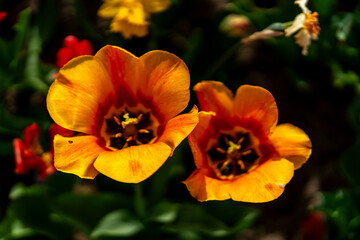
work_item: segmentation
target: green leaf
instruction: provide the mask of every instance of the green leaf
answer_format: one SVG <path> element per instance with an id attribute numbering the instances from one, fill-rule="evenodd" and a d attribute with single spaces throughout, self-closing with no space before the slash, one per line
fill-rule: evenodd
<path id="1" fill-rule="evenodd" d="M 142 231 L 143 227 L 142 223 L 137 219 L 129 212 L 123 209 L 114 211 L 108 214 L 101 220 L 97 226 L 93 231 L 90 236 L 93 238 L 108 237 L 128 237 L 133 236 Z"/>
<path id="2" fill-rule="evenodd" d="M 19 18 L 18 21 L 14 26 L 14 30 L 17 32 L 13 41 L 14 47 L 14 51 L 13 56 L 14 56 L 13 60 L 10 65 L 12 68 L 16 70 L 21 57 L 21 51 L 28 37 L 30 24 L 30 16 L 31 12 L 29 8 L 24 10 L 19 14 Z"/>
<path id="3" fill-rule="evenodd" d="M 26 59 L 25 72 L 25 78 L 26 82 L 39 91 L 44 92 L 42 93 L 47 93 L 49 86 L 43 82 L 40 76 L 39 64 L 39 56 L 41 52 L 42 41 L 41 40 L 40 36 L 39 29 L 35 27 L 31 31 L 31 32 L 28 49 L 28 54 Z"/>
<path id="4" fill-rule="evenodd" d="M 342 190 L 340 190 L 335 193 L 322 193 L 320 197 L 321 197 L 322 201 L 321 205 L 317 207 L 317 209 L 323 211 L 326 215 L 328 219 L 328 235 L 331 237 L 328 239 L 337 239 L 352 240 L 359 239 L 356 237 L 360 236 L 360 231 L 359 210 L 356 202 L 354 197 L 358 192 L 349 192 Z"/>
<path id="5" fill-rule="evenodd" d="M 28 187 L 18 183 L 12 190 L 9 197 L 13 200 L 8 208 L 13 212 L 15 218 L 22 222 L 26 228 L 30 228 L 38 233 L 45 235 L 51 239 L 70 239 L 73 231 L 73 226 L 70 225 L 68 221 L 56 212 L 54 210 L 51 203 L 52 202 L 47 193 L 47 187 L 44 185 L 35 185 Z"/>
<path id="6" fill-rule="evenodd" d="M 152 209 L 151 218 L 148 220 L 161 223 L 169 223 L 174 222 L 178 215 L 179 207 L 179 205 L 174 203 L 166 202 L 162 202 L 158 204 Z"/>
<path id="7" fill-rule="evenodd" d="M 15 218 L 14 214 L 10 211 L 8 211 L 7 214 L 0 224 L 0 239 L 14 239 L 28 237 L 33 235 L 36 233 L 32 229 L 24 225 L 19 219 Z"/>
<path id="8" fill-rule="evenodd" d="M 90 233 L 92 229 L 96 226 L 103 216 L 116 209 L 118 209 L 119 205 L 123 206 L 128 208 L 132 203 L 129 197 L 123 195 L 117 194 L 106 193 L 98 194 L 88 194 L 70 193 L 66 193 L 57 197 L 54 201 L 54 206 L 58 212 L 75 222 L 81 227 L 83 231 Z"/>
<path id="9" fill-rule="evenodd" d="M 29 197 L 35 196 L 33 197 L 42 196 L 46 193 L 46 189 L 45 185 L 34 185 L 30 187 L 25 186 L 23 183 L 19 183 L 15 185 L 14 185 L 9 194 L 9 198 L 13 200 L 16 200 L 22 197 Z"/>
<path id="10" fill-rule="evenodd" d="M 347 13 L 342 16 L 339 16 L 335 15 L 332 19 L 332 21 L 336 28 L 336 36 L 339 41 L 345 42 L 347 39 L 349 34 L 350 34 L 352 26 L 353 26 L 354 18 L 352 13 Z"/>
<path id="11" fill-rule="evenodd" d="M 179 215 L 176 223 L 167 225 L 164 229 L 168 231 L 180 233 L 184 231 L 196 232 L 210 236 L 215 237 L 223 237 L 231 234 L 231 229 L 220 220 L 208 214 L 201 206 L 195 205 L 181 205 L 179 211 Z"/>
<path id="12" fill-rule="evenodd" d="M 252 226 L 258 218 L 260 214 L 260 212 L 258 211 L 256 211 L 252 210 L 254 211 L 249 211 L 243 215 L 245 216 L 243 217 L 237 222 L 233 228 L 234 233 L 235 232 L 239 232 L 248 228 Z"/>
<path id="13" fill-rule="evenodd" d="M 358 83 L 359 84 L 360 83 L 360 79 L 358 75 L 353 71 L 350 70 L 345 72 L 341 67 L 341 66 L 336 63 L 333 63 L 332 66 L 333 71 L 334 79 L 333 83 L 335 87 L 343 88 L 346 86 L 350 86 L 356 89 Z"/>

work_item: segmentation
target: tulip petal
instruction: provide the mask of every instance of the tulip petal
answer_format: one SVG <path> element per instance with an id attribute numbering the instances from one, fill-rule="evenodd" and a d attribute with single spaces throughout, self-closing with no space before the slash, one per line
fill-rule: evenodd
<path id="1" fill-rule="evenodd" d="M 194 90 L 196 94 L 200 107 L 201 111 L 210 111 L 214 112 L 219 115 L 223 116 L 225 118 L 231 115 L 232 110 L 233 106 L 233 94 L 222 82 L 212 81 L 202 81 L 194 86 Z"/>
<path id="2" fill-rule="evenodd" d="M 99 172 L 94 168 L 93 163 L 100 153 L 106 150 L 99 146 L 97 142 L 98 139 L 96 137 L 88 135 L 84 136 L 70 137 L 63 137 L 60 135 L 56 135 L 54 139 L 54 164 L 56 169 L 63 172 L 75 174 L 82 178 L 86 178 L 93 179 Z"/>
<path id="3" fill-rule="evenodd" d="M 62 68 L 57 76 L 57 78 L 50 88 L 47 97 L 47 108 L 53 120 L 62 127 L 75 131 L 90 134 L 92 133 L 92 129 L 96 123 L 96 117 L 98 109 L 108 96 L 114 91 L 108 74 L 103 65 L 91 56 L 81 56 L 72 60 Z"/>
<path id="4" fill-rule="evenodd" d="M 199 122 L 198 111 L 197 107 L 195 105 L 192 110 L 188 113 L 186 114 L 182 114 L 173 118 L 166 123 L 164 130 L 162 134 L 157 141 L 158 142 L 163 142 L 170 146 L 173 150 L 190 134 L 198 123 Z"/>
<path id="5" fill-rule="evenodd" d="M 193 197 L 195 197 L 198 201 L 221 200 L 232 199 L 236 201 L 251 202 L 255 203 L 266 202 L 273 200 L 279 197 L 284 190 L 285 185 L 289 182 L 293 175 L 294 169 L 293 164 L 285 159 L 280 159 L 278 160 L 269 160 L 252 171 L 246 174 L 244 174 L 234 180 L 222 180 L 210 177 L 198 169 L 186 180 L 184 182 Z"/>
<path id="6" fill-rule="evenodd" d="M 129 52 L 121 48 L 114 46 L 108 45 L 99 50 L 94 57 L 105 66 L 108 72 L 116 93 L 116 94 L 120 99 L 117 100 L 118 107 L 122 105 L 126 99 L 128 105 L 136 104 L 138 101 L 135 95 L 139 86 L 139 75 L 142 70 L 137 66 L 138 58 Z"/>
<path id="7" fill-rule="evenodd" d="M 231 192 L 230 192 L 232 199 L 237 201 L 252 202 L 266 202 L 271 201 L 279 197 L 283 192 L 286 184 L 290 181 L 293 176 L 294 172 L 294 164 L 285 159 L 278 159 L 276 160 L 269 160 L 261 165 L 257 168 L 247 174 L 242 175 L 236 180 L 231 188 Z"/>
<path id="8" fill-rule="evenodd" d="M 151 104 L 150 107 L 156 111 L 163 122 L 166 122 L 184 110 L 188 104 L 190 96 L 189 86 L 190 88 L 190 77 L 188 69 L 185 63 L 179 58 L 173 54 L 164 51 L 156 50 L 147 53 L 140 57 L 141 63 L 144 68 L 144 73 L 140 87 L 140 90 L 145 97 L 144 103 Z"/>
<path id="9" fill-rule="evenodd" d="M 200 113 L 199 111 L 199 122 L 198 124 L 193 131 L 189 134 L 188 138 L 189 144 L 191 148 L 193 154 L 196 167 L 201 168 L 205 168 L 209 165 L 207 165 L 206 155 L 207 154 L 202 151 L 206 146 L 202 145 L 208 142 L 203 140 L 208 140 L 206 134 L 207 134 L 212 131 L 211 130 L 210 123 L 211 125 L 211 118 L 216 114 L 212 112 L 205 112 L 201 111 Z"/>
<path id="10" fill-rule="evenodd" d="M 310 140 L 306 133 L 300 129 L 290 124 L 282 124 L 277 126 L 274 130 L 274 132 L 270 135 L 270 139 L 280 156 L 280 157 L 285 158 L 294 163 L 295 170 L 299 168 L 306 162 L 310 155 L 312 151 L 312 145 Z"/>
<path id="11" fill-rule="evenodd" d="M 158 170 L 171 154 L 172 150 L 168 145 L 162 142 L 158 142 L 153 144 L 148 144 L 133 146 L 116 151 L 102 152 L 96 160 L 94 165 L 97 170 L 103 174 L 117 181 L 128 183 L 138 183 L 150 177 L 154 172 Z"/>
<path id="12" fill-rule="evenodd" d="M 213 178 L 207 176 L 207 174 L 199 169 L 197 169 L 182 183 L 184 183 L 192 196 L 196 199 L 201 202 L 211 200 L 224 200 L 232 198 L 229 193 L 230 191 L 230 185 L 228 182 Z"/>
<path id="13" fill-rule="evenodd" d="M 265 134 L 267 134 L 276 126 L 278 119 L 278 110 L 274 99 L 271 93 L 263 88 L 255 86 L 243 85 L 238 88 L 234 101 L 234 114 L 240 117 L 251 118 L 259 121 L 263 127 Z"/>

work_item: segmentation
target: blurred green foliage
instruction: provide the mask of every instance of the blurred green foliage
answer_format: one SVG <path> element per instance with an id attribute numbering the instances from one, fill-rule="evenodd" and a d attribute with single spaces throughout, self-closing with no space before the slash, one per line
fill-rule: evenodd
<path id="1" fill-rule="evenodd" d="M 85 181 L 69 174 L 57 173 L 40 182 L 30 173 L 28 178 L 14 178 L 12 139 L 21 136 L 24 128 L 35 121 L 43 130 L 42 143 L 48 147 L 49 143 L 45 134 L 51 123 L 45 107 L 45 96 L 57 70 L 55 64 L 56 53 L 66 35 L 72 34 L 91 41 L 96 50 L 107 44 L 122 46 L 138 56 L 152 49 L 162 49 L 175 53 L 185 61 L 191 71 L 192 85 L 202 80 L 212 79 L 222 81 L 234 91 L 242 83 L 260 84 L 268 87 L 284 99 L 278 104 L 288 110 L 298 108 L 290 113 L 281 113 L 282 121 L 290 119 L 301 125 L 303 119 L 314 145 L 314 157 L 309 160 L 308 169 L 298 171 L 310 172 L 312 167 L 320 165 L 321 171 L 332 153 L 320 152 L 322 138 L 316 128 L 334 120 L 316 114 L 325 108 L 348 111 L 347 122 L 342 125 L 331 125 L 324 134 L 330 138 L 325 145 L 335 141 L 346 146 L 336 156 L 333 164 L 337 170 L 331 177 L 340 179 L 338 185 L 316 190 L 316 195 L 321 195 L 321 201 L 313 208 L 324 212 L 327 218 L 327 239 L 360 239 L 360 217 L 359 209 L 360 201 L 360 80 L 359 56 L 360 44 L 360 4 L 355 1 L 315 0 L 309 2 L 309 8 L 318 12 L 321 29 L 318 41 L 312 41 L 308 57 L 303 57 L 293 38 L 280 37 L 257 42 L 249 46 L 241 44 L 240 39 L 227 36 L 218 27 L 222 19 L 230 13 L 242 14 L 250 19 L 252 31 L 259 31 L 269 26 L 273 27 L 293 20 L 300 10 L 292 1 L 281 0 L 275 1 L 236 0 L 232 1 L 190 1 L 174 0 L 170 9 L 151 18 L 150 34 L 147 38 L 126 40 L 118 34 L 109 33 L 107 22 L 97 19 L 96 12 L 102 1 L 79 0 L 63 1 L 42 0 L 36 1 L 0 2 L 0 10 L 8 11 L 8 16 L 0 25 L 0 60 L 0 156 L 2 164 L 1 190 L 4 195 L 0 215 L 0 239 L 204 239 L 242 239 L 247 233 L 256 240 L 270 232 L 270 227 L 282 232 L 286 239 L 299 239 L 301 227 L 297 226 L 290 230 L 276 228 L 274 221 L 281 219 L 287 211 L 291 214 L 299 207 L 286 203 L 287 199 L 295 200 L 288 194 L 271 205 L 253 205 L 231 201 L 199 203 L 190 197 L 184 186 L 180 182 L 185 179 L 194 168 L 189 147 L 184 141 L 162 168 L 146 181 L 138 185 L 118 183 L 101 175 L 93 181 Z M 341 135 L 344 139 L 337 140 L 332 134 L 338 129 L 343 130 L 345 124 L 353 135 Z M 285 97 L 294 97 L 297 102 L 297 106 L 289 106 Z M 326 95 L 323 91 L 341 92 L 341 97 Z M 300 225 L 304 213 L 299 213 L 295 222 Z M 306 184 L 299 179 L 296 183 L 300 190 Z M 308 203 L 300 209 L 306 212 Z M 190 107 L 196 102 L 192 96 Z M 337 99 L 327 102 L 325 97 Z M 298 195 L 305 195 L 304 191 L 299 190 Z M 307 180 L 311 177 L 303 173 Z"/>

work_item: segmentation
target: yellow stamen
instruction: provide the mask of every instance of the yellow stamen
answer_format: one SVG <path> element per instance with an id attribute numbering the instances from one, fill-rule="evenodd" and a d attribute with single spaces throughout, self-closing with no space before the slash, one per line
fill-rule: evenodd
<path id="1" fill-rule="evenodd" d="M 144 129 L 140 129 L 139 128 L 138 133 L 146 133 L 146 134 L 150 132 L 149 130 Z"/>
<path id="2" fill-rule="evenodd" d="M 242 151 L 242 155 L 247 155 L 251 153 L 252 153 L 252 149 L 249 149 L 247 150 L 243 152 Z"/>
<path id="3" fill-rule="evenodd" d="M 215 150 L 220 153 L 223 154 L 227 153 L 226 152 L 225 150 L 219 147 L 218 146 Z"/>
<path id="4" fill-rule="evenodd" d="M 118 117 L 114 116 L 113 117 L 113 118 L 116 123 L 116 124 L 121 125 L 121 122 Z"/>
<path id="5" fill-rule="evenodd" d="M 240 145 L 241 147 L 241 143 L 243 143 L 245 139 L 245 137 L 242 137 L 238 140 L 237 145 Z"/>
<path id="6" fill-rule="evenodd" d="M 245 170 L 245 165 L 243 161 L 242 160 L 238 160 L 238 162 L 237 162 L 241 169 L 241 170 Z"/>

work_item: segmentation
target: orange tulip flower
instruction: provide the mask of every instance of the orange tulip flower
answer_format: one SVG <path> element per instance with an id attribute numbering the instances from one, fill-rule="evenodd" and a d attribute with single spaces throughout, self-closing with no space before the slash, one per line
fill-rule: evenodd
<path id="1" fill-rule="evenodd" d="M 277 126 L 278 116 L 278 110 L 274 99 L 270 92 L 260 87 L 245 85 L 238 88 L 235 98 L 229 89 L 220 82 L 210 81 L 203 81 L 194 87 L 201 109 L 206 112 L 199 112 L 199 123 L 188 138 L 194 157 L 197 169 L 184 182 L 193 197 L 199 201 L 232 199 L 237 201 L 252 202 L 266 202 L 275 199 L 281 195 L 285 186 L 293 176 L 294 170 L 300 168 L 310 156 L 312 147 L 308 136 L 300 129 L 290 124 L 282 124 Z"/>
<path id="2" fill-rule="evenodd" d="M 153 174 L 167 159 L 178 145 L 194 128 L 198 122 L 198 113 L 195 106 L 191 112 L 177 116 L 187 106 L 190 93 L 189 89 L 190 79 L 187 67 L 183 61 L 174 55 L 164 51 L 151 51 L 138 58 L 125 50 L 114 46 L 105 46 L 93 56 L 80 56 L 67 63 L 59 72 L 56 80 L 50 87 L 47 98 L 48 111 L 55 122 L 64 128 L 79 132 L 77 136 L 68 138 L 57 135 L 54 141 L 55 167 L 61 171 L 75 174 L 83 178 L 94 178 L 99 172 L 120 182 L 136 183 L 144 180 Z"/>

